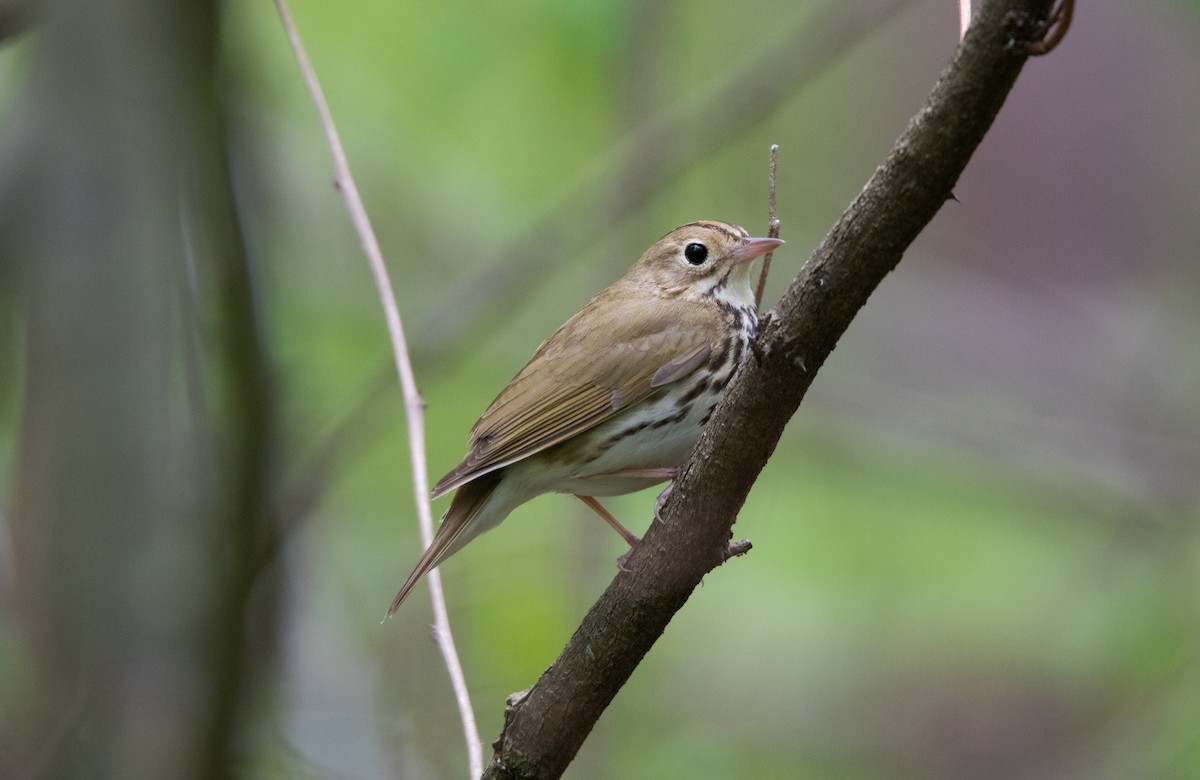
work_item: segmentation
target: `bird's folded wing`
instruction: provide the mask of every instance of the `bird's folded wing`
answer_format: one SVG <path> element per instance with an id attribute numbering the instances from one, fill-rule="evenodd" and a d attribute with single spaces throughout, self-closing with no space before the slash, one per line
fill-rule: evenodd
<path id="1" fill-rule="evenodd" d="M 714 330 L 702 327 L 682 327 L 678 321 L 644 317 L 637 321 L 606 320 L 604 346 L 597 348 L 597 339 L 577 326 L 584 309 L 542 345 L 532 359 L 505 388 L 472 429 L 469 452 L 462 462 L 436 484 L 433 493 L 435 498 L 479 476 L 540 452 L 599 424 L 644 399 L 661 386 L 685 377 L 705 363 L 713 347 L 708 336 Z"/>

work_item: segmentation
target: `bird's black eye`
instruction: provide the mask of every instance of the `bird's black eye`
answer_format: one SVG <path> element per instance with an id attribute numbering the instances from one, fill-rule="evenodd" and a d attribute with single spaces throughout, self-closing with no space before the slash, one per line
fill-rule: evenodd
<path id="1" fill-rule="evenodd" d="M 705 261 L 708 255 L 708 250 L 703 244 L 694 242 L 688 244 L 684 250 L 684 255 L 687 261 L 694 265 L 700 265 Z"/>

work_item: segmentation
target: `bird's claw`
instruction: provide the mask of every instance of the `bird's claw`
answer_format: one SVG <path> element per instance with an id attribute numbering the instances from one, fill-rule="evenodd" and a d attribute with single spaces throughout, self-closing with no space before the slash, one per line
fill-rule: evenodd
<path id="1" fill-rule="evenodd" d="M 629 550 L 628 550 L 616 559 L 616 565 L 619 570 L 623 572 L 627 572 L 631 570 L 626 565 L 630 557 L 637 548 L 640 543 L 640 539 L 637 544 L 632 544 Z"/>
<path id="2" fill-rule="evenodd" d="M 661 511 L 673 489 L 675 483 L 673 479 L 656 498 L 654 506 L 654 515 L 655 519 L 661 521 Z"/>

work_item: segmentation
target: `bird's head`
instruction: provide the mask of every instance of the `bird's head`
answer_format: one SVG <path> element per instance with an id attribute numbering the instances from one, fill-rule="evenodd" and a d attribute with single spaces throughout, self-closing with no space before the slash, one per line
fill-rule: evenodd
<path id="1" fill-rule="evenodd" d="M 736 304 L 753 305 L 754 301 L 750 281 L 750 261 L 784 243 L 778 238 L 752 238 L 739 226 L 717 221 L 697 221 L 675 228 L 660 239 L 645 252 L 628 274 L 628 281 L 649 292 L 666 297 L 681 297 L 698 300 L 715 296 Z"/>

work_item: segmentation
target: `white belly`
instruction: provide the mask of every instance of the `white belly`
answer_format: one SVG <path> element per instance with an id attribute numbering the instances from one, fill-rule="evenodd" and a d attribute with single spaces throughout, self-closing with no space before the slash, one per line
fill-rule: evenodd
<path id="1" fill-rule="evenodd" d="M 665 478 L 623 476 L 612 473 L 620 470 L 678 468 L 685 465 L 719 396 L 717 391 L 710 389 L 681 406 L 679 401 L 691 385 L 687 384 L 678 389 L 667 387 L 659 397 L 648 400 L 580 435 L 569 444 L 576 456 L 581 450 L 592 454 L 584 463 L 560 461 L 554 448 L 508 467 L 510 471 L 517 471 L 522 482 L 541 488 L 540 492 L 558 492 L 597 496 L 620 495 L 644 489 L 663 482 Z"/>

